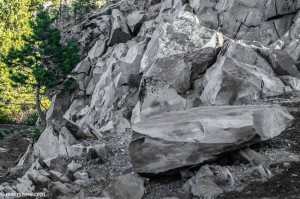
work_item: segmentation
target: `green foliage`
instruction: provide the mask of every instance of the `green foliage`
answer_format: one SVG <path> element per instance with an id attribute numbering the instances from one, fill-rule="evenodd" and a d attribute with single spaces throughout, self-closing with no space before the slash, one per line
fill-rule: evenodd
<path id="1" fill-rule="evenodd" d="M 18 49 L 22 47 L 24 43 L 22 36 L 31 34 L 32 31 L 29 22 L 33 17 L 36 10 L 40 7 L 44 0 L 0 0 L 0 114 L 1 120 L 14 120 L 19 122 L 22 121 L 28 112 L 32 112 L 34 109 L 34 96 L 32 87 L 22 86 L 14 87 L 12 80 L 9 77 L 9 70 L 3 61 L 2 58 L 6 56 L 10 48 L 14 48 Z M 43 106 L 47 106 L 50 102 L 45 98 L 42 99 Z"/>
<path id="2" fill-rule="evenodd" d="M 41 10 L 37 15 L 34 21 L 30 23 L 33 31 L 32 35 L 24 36 L 24 44 L 21 49 L 11 48 L 4 60 L 6 64 L 10 67 L 10 78 L 18 85 L 35 85 L 44 86 L 47 88 L 51 88 L 55 87 L 64 80 L 74 67 L 80 60 L 78 53 L 79 49 L 78 45 L 72 42 L 65 45 L 60 43 L 61 38 L 59 30 L 51 25 L 56 18 L 51 16 L 46 12 Z"/>
<path id="3" fill-rule="evenodd" d="M 39 117 L 37 112 L 34 112 L 30 114 L 25 120 L 25 124 L 30 126 L 34 126 L 36 123 Z"/>
<path id="4" fill-rule="evenodd" d="M 12 124 L 17 123 L 15 121 L 6 116 L 2 116 L 4 115 L 0 116 L 0 124 Z"/>
<path id="5" fill-rule="evenodd" d="M 0 140 L 1 140 L 9 136 L 14 134 L 16 132 L 14 130 L 10 129 L 2 129 L 4 130 L 0 130 Z"/>
<path id="6" fill-rule="evenodd" d="M 35 105 L 42 122 L 45 123 L 43 114 L 40 105 L 40 89 L 49 89 L 54 88 L 63 83 L 74 67 L 80 60 L 79 53 L 79 48 L 77 44 L 73 42 L 68 43 L 64 45 L 60 43 L 61 38 L 59 29 L 56 28 L 52 25 L 56 18 L 45 11 L 39 11 L 34 20 L 29 23 L 33 32 L 29 35 L 23 35 L 24 45 L 19 49 L 11 48 L 3 60 L 9 68 L 9 76 L 16 87 L 26 85 L 35 88 L 36 92 L 36 100 Z"/>
<path id="7" fill-rule="evenodd" d="M 38 129 L 36 128 L 34 128 L 32 132 L 32 137 L 34 142 L 38 141 L 39 137 L 40 137 L 40 133 Z"/>

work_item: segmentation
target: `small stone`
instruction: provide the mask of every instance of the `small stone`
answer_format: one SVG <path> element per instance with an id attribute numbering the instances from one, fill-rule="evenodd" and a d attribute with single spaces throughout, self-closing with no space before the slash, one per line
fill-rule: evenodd
<path id="1" fill-rule="evenodd" d="M 82 164 L 80 163 L 76 163 L 73 161 L 67 166 L 67 170 L 73 172 L 73 173 L 77 171 L 81 168 L 82 168 Z"/>
<path id="2" fill-rule="evenodd" d="M 143 197 L 145 189 L 143 179 L 139 177 L 134 174 L 127 174 L 122 176 L 121 176 L 112 181 L 109 186 L 108 189 L 103 192 L 103 196 L 108 198 L 119 199 L 140 199 Z"/>
<path id="3" fill-rule="evenodd" d="M 291 167 L 291 164 L 287 162 L 283 163 L 283 168 L 287 168 L 286 169 Z"/>
<path id="4" fill-rule="evenodd" d="M 78 172 L 74 173 L 74 176 L 76 180 L 88 180 L 89 178 L 89 174 L 86 172 Z"/>

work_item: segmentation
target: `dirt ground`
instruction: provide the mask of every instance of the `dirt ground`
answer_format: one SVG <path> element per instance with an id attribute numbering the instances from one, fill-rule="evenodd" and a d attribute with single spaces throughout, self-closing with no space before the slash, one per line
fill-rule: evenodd
<path id="1" fill-rule="evenodd" d="M 17 163 L 21 156 L 25 153 L 28 146 L 30 142 L 31 134 L 31 127 L 26 126 L 14 125 L 4 125 L 0 124 L 0 130 L 12 130 L 14 133 L 10 135 L 2 140 L 0 140 L 0 150 L 1 148 L 0 155 L 0 183 L 5 182 L 9 182 L 13 180 L 10 176 L 6 176 L 9 168 L 14 167 Z"/>
<path id="2" fill-rule="evenodd" d="M 280 163 L 270 166 L 273 176 L 267 180 L 251 179 L 245 178 L 245 188 L 240 192 L 229 192 L 218 197 L 221 199 L 251 199 L 266 198 L 270 199 L 295 198 L 300 198 L 300 163 L 290 163 L 284 166 L 285 161 L 277 161 Z M 119 135 L 113 134 L 107 137 L 105 143 L 112 151 L 113 155 L 109 161 L 109 164 L 102 165 L 97 163 L 86 166 L 88 172 L 94 175 L 99 175 L 100 181 L 87 186 L 85 190 L 90 195 L 98 195 L 101 191 L 112 178 L 132 171 L 130 163 L 126 154 L 126 149 L 130 139 L 130 133 Z M 18 160 L 25 152 L 30 141 L 31 136 L 31 132 L 29 128 L 25 126 L 17 130 L 20 132 L 0 141 L 0 149 L 3 148 L 7 150 L 6 152 L 0 152 L 0 183 L 5 182 L 11 182 L 21 176 L 12 176 L 4 177 L 9 168 L 14 166 Z M 289 154 L 300 155 L 300 116 L 296 116 L 295 121 L 293 126 L 276 138 L 267 142 L 256 145 L 251 148 L 263 154 L 267 153 L 274 158 L 279 158 L 278 153 L 283 150 Z M 180 176 L 172 176 L 174 177 L 152 178 L 144 178 L 145 182 L 146 192 L 143 198 L 154 199 L 168 197 L 179 197 L 178 192 L 181 186 L 185 183 Z M 5 127 L 0 125 L 0 129 Z M 269 153 L 276 154 L 273 156 Z M 87 140 L 87 144 L 91 144 Z"/>
<path id="3" fill-rule="evenodd" d="M 229 192 L 217 198 L 222 199 L 274 199 L 287 199 L 300 198 L 300 162 L 295 162 L 288 165 L 284 165 L 284 163 L 272 165 L 271 170 L 274 175 L 266 181 L 256 181 L 251 183 L 244 188 L 242 192 Z M 260 144 L 261 150 L 267 150 L 271 148 L 277 150 L 283 149 L 287 149 L 292 154 L 300 154 L 300 116 L 296 115 L 293 127 L 280 135 L 275 139 L 262 144 Z"/>

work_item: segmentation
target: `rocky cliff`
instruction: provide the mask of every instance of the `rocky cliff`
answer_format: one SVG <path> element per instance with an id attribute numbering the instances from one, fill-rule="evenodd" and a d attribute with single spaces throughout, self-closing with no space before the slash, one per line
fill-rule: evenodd
<path id="1" fill-rule="evenodd" d="M 264 105 L 263 100 L 300 90 L 300 33 L 300 0 L 162 0 L 123 0 L 116 3 L 110 3 L 99 11 L 88 16 L 85 21 L 64 32 L 64 40 L 75 39 L 81 44 L 84 58 L 76 67 L 69 79 L 72 83 L 72 88 L 67 91 L 61 91 L 53 97 L 51 106 L 47 112 L 47 127 L 33 147 L 23 158 L 29 157 L 31 150 L 35 161 L 26 163 L 32 165 L 25 175 L 12 185 L 0 185 L 1 193 L 17 193 L 46 192 L 50 198 L 86 198 L 90 196 L 100 196 L 112 198 L 142 198 L 145 192 L 144 180 L 136 174 L 159 175 L 169 173 L 180 173 L 187 178 L 180 194 L 173 195 L 165 190 L 165 196 L 211 198 L 222 193 L 232 186 L 235 178 L 228 169 L 216 166 L 203 166 L 195 176 L 183 169 L 196 167 L 218 159 L 226 153 L 239 150 L 259 142 L 275 137 L 289 127 L 293 118 L 285 108 L 279 105 Z M 251 162 L 251 157 L 262 157 L 254 151 L 241 151 L 243 157 Z M 263 175 L 269 175 L 265 164 L 260 164 L 255 167 Z M 154 190 L 150 182 L 150 191 Z"/>

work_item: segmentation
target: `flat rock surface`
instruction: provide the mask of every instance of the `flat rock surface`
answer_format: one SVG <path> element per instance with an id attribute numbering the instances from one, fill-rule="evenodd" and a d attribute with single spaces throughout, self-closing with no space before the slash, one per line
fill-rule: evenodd
<path id="1" fill-rule="evenodd" d="M 133 126 L 133 131 L 132 140 L 129 146 L 129 152 L 134 169 L 139 173 L 149 173 L 156 174 L 185 166 L 196 165 L 206 161 L 215 159 L 223 153 L 235 150 L 248 145 L 269 139 L 278 135 L 288 127 L 293 119 L 286 109 L 279 106 L 261 106 L 222 106 L 202 107 L 184 111 L 171 112 L 151 117 Z"/>

